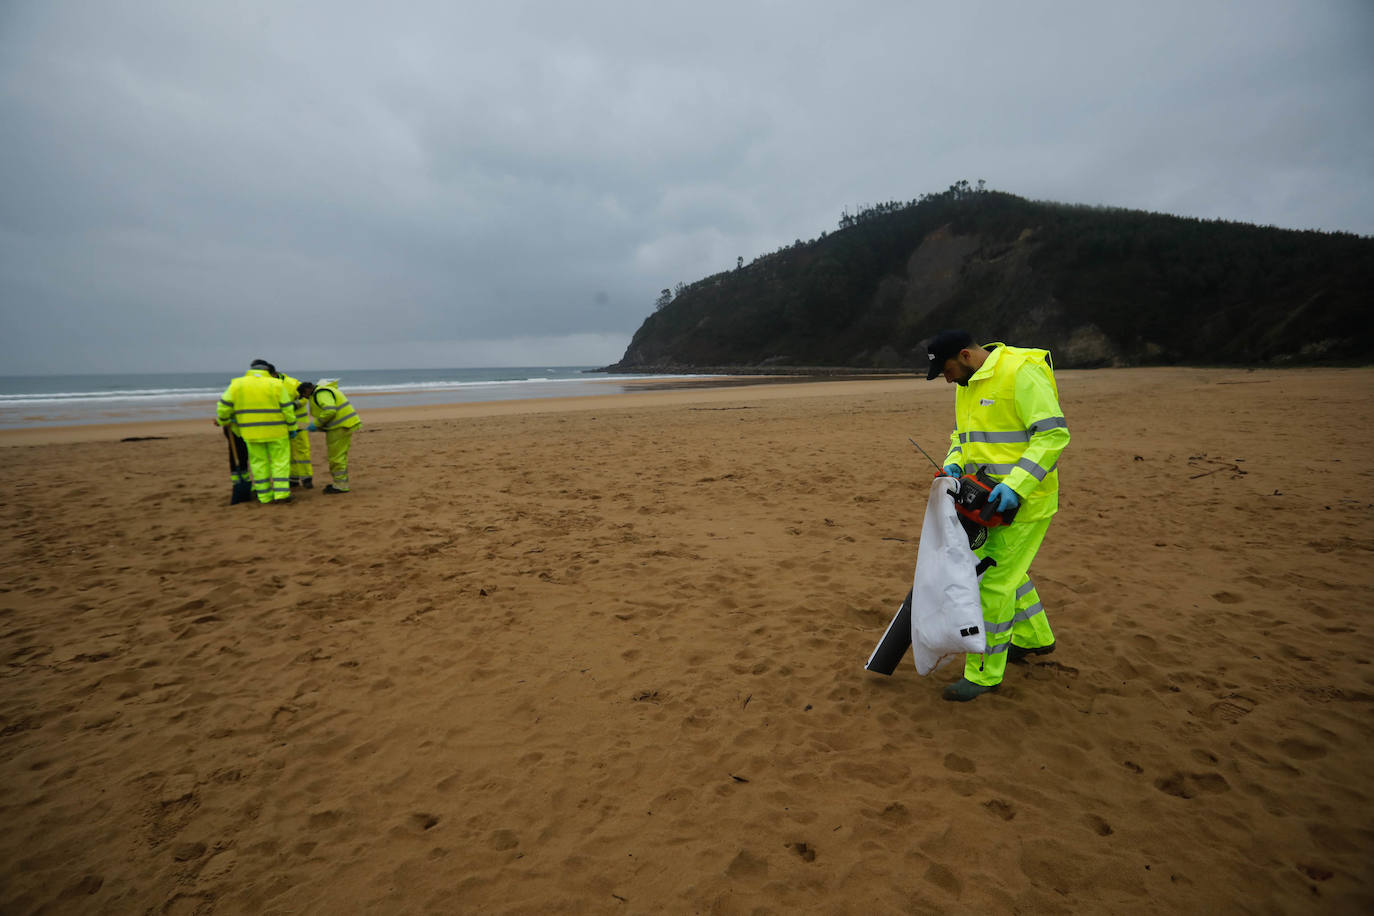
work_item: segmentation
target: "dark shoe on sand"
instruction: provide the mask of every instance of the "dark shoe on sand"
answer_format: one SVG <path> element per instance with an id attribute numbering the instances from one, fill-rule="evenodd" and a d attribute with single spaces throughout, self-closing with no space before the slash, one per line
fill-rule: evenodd
<path id="1" fill-rule="evenodd" d="M 1022 663 L 1029 655 L 1047 655 L 1053 652 L 1056 644 L 1053 642 L 1046 646 L 1030 648 L 1022 647 L 1012 644 L 1008 650 L 1008 661 L 1012 663 Z"/>
<path id="2" fill-rule="evenodd" d="M 335 487 L 330 483 L 323 488 L 322 492 L 326 494 L 339 494 L 349 492 Z"/>
<path id="3" fill-rule="evenodd" d="M 946 686 L 943 691 L 942 695 L 945 700 L 963 702 L 972 700 L 985 693 L 996 691 L 1000 685 L 992 685 L 988 686 L 976 684 L 962 677 L 960 680 Z"/>

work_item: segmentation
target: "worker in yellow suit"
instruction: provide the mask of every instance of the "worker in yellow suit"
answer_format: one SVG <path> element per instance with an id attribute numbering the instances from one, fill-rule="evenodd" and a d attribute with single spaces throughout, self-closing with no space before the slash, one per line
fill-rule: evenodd
<path id="1" fill-rule="evenodd" d="M 313 474 L 309 438 L 305 435 L 291 435 L 290 440 L 290 488 L 313 489 Z M 288 396 L 292 397 L 296 420 L 295 429 L 299 431 L 306 426 L 307 418 L 307 402 L 304 395 L 299 392 L 301 381 L 285 373 L 277 372 L 277 377 L 282 381 Z"/>
<path id="2" fill-rule="evenodd" d="M 361 424 L 361 419 L 348 400 L 338 388 L 337 380 L 322 380 L 318 383 L 304 382 L 299 383 L 299 392 L 307 401 L 313 422 L 308 427 L 310 431 L 321 430 L 325 432 L 328 459 L 332 483 L 322 488 L 325 494 L 349 493 L 348 461 L 353 433 Z"/>
<path id="3" fill-rule="evenodd" d="M 246 374 L 231 381 L 217 405 L 216 418 L 220 426 L 232 426 L 247 446 L 254 491 L 260 503 L 285 502 L 291 499 L 289 484 L 290 451 L 289 440 L 295 433 L 296 417 L 292 401 L 270 363 L 259 359 L 252 362 Z"/>
<path id="4" fill-rule="evenodd" d="M 987 500 L 997 513 L 1018 510 L 1011 524 L 989 528 L 986 542 L 975 551 L 980 560 L 989 556 L 997 562 L 979 580 L 987 646 L 985 655 L 967 655 L 962 679 L 944 688 L 944 699 L 966 702 L 1001 685 L 1007 663 L 1054 651 L 1055 639 L 1028 571 L 1058 507 L 1058 459 L 1071 438 L 1061 409 L 1049 351 L 990 343 L 980 347 L 965 330 L 940 331 L 927 345 L 930 362 L 928 380 L 942 375 L 948 383 L 956 384 L 956 425 L 944 463 L 944 473 L 957 477 L 981 468 L 998 482 Z"/>

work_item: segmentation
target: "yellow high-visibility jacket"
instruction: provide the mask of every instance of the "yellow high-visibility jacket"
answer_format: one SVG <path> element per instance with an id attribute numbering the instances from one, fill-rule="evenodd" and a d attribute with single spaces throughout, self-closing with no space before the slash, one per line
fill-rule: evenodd
<path id="1" fill-rule="evenodd" d="M 317 427 L 326 432 L 333 429 L 356 427 L 361 425 L 361 419 L 346 398 L 339 390 L 336 382 L 317 386 L 310 400 L 310 413 Z"/>
<path id="2" fill-rule="evenodd" d="M 280 377 L 287 395 L 292 401 L 296 419 L 291 429 L 299 429 L 307 414 L 307 404 L 306 399 L 300 396 L 299 391 L 300 380 L 281 372 Z"/>
<path id="3" fill-rule="evenodd" d="M 221 426 L 227 425 L 246 442 L 258 442 L 287 438 L 291 430 L 295 428 L 296 418 L 292 402 L 280 380 L 273 377 L 265 370 L 251 369 L 245 375 L 232 380 L 220 399 L 216 410 L 217 420 Z"/>
<path id="4" fill-rule="evenodd" d="M 958 464 L 969 474 L 980 465 L 990 476 L 1008 485 L 1022 499 L 1016 521 L 1047 519 L 1057 511 L 1059 484 L 1057 464 L 1071 437 L 1058 400 L 1058 391 L 1048 350 L 1012 347 L 999 343 L 988 343 L 989 357 L 965 386 L 958 386 L 955 402 L 956 422 L 945 464 Z"/>

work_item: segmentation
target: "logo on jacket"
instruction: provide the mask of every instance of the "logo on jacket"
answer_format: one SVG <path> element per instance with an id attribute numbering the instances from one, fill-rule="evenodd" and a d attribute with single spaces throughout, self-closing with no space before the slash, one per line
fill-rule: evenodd
<path id="1" fill-rule="evenodd" d="M 983 398 L 980 401 L 980 406 L 990 406 L 995 403 L 995 399 Z"/>

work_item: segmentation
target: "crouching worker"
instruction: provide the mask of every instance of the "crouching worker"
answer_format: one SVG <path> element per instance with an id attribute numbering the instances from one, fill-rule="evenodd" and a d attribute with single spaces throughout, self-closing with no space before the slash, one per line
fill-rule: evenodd
<path id="1" fill-rule="evenodd" d="M 325 432 L 328 460 L 332 483 L 324 487 L 322 493 L 333 494 L 349 492 L 348 459 L 353 433 L 361 424 L 360 418 L 347 399 L 338 389 L 336 380 L 323 380 L 318 384 L 304 381 L 299 383 L 299 395 L 307 400 L 312 421 L 309 431 L 321 430 Z"/>
<path id="2" fill-rule="evenodd" d="M 986 542 L 975 551 L 980 560 L 989 556 L 997 562 L 979 580 L 987 646 L 986 655 L 967 655 L 963 678 L 945 688 L 943 695 L 946 700 L 968 701 L 1001 685 L 1007 661 L 1019 662 L 1029 655 L 1049 654 L 1055 647 L 1054 637 L 1028 571 L 1058 507 L 1058 459 L 1071 438 L 1059 402 L 1050 354 L 1046 350 L 1021 348 L 993 342 L 979 347 L 966 331 L 942 331 L 928 343 L 930 364 L 928 380 L 941 376 L 959 386 L 955 393 L 956 425 L 944 463 L 947 475 L 973 474 L 980 467 L 998 482 L 987 500 L 997 513 L 1017 509 L 1012 523 L 989 528 Z"/>
<path id="3" fill-rule="evenodd" d="M 289 438 L 294 432 L 296 419 L 292 401 L 280 380 L 275 377 L 272 365 L 263 360 L 254 360 L 246 374 L 231 381 L 217 405 L 216 418 L 220 426 L 231 426 L 246 444 L 254 491 L 261 503 L 290 500 L 289 478 L 290 458 Z"/>

